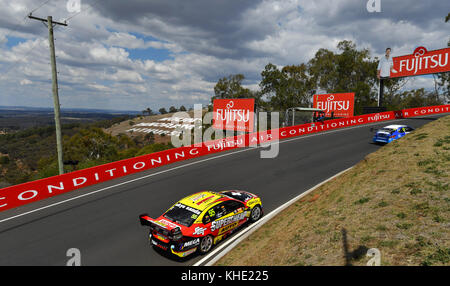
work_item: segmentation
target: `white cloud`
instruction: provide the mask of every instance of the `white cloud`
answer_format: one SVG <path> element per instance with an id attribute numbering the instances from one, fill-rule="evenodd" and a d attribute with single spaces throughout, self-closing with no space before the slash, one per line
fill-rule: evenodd
<path id="1" fill-rule="evenodd" d="M 443 1 L 403 1 L 383 0 L 382 13 L 369 14 L 365 9 L 366 1 L 352 0 L 332 1 L 324 0 L 312 1 L 300 0 L 228 1 L 194 0 L 187 3 L 183 0 L 162 1 L 113 0 L 100 3 L 91 9 L 90 2 L 83 2 L 81 13 L 70 20 L 68 26 L 55 28 L 56 49 L 61 101 L 64 106 L 79 107 L 127 109 L 141 110 L 144 106 L 157 110 L 160 106 L 182 105 L 189 106 L 195 103 L 207 103 L 214 92 L 213 88 L 218 79 L 232 74 L 241 73 L 246 76 L 245 86 L 254 89 L 258 88 L 260 73 L 269 61 L 278 66 L 301 63 L 309 60 L 319 48 L 335 50 L 338 42 L 345 39 L 354 40 L 358 48 L 365 47 L 370 48 L 373 56 L 380 56 L 387 45 L 393 48 L 394 55 L 409 53 L 418 45 L 425 45 L 429 50 L 446 46 L 448 39 L 448 25 L 443 22 Z M 0 0 L 0 75 L 0 90 L 8 105 L 19 105 L 52 106 L 51 93 L 51 78 L 47 34 L 45 27 L 38 22 L 23 18 L 27 12 L 38 5 L 34 0 L 22 0 L 12 1 Z M 54 15 L 54 19 L 63 19 L 73 15 L 65 10 L 65 1 L 52 1 L 35 12 L 37 16 Z M 150 56 L 140 59 L 129 54 L 137 50 L 144 51 L 149 48 L 170 54 L 169 58 L 161 60 Z M 419 77 L 406 85 L 412 88 L 424 87 L 433 88 L 430 80 Z M 11 48 L 7 42 L 6 35 L 25 39 Z M 29 97 L 27 91 L 33 87 L 33 97 Z"/>
<path id="2" fill-rule="evenodd" d="M 102 79 L 111 80 L 111 81 L 120 82 L 141 83 L 144 81 L 140 74 L 139 73 L 135 71 L 117 70 L 115 73 L 106 75 L 106 74 L 102 76 Z"/>
<path id="3" fill-rule="evenodd" d="M 20 81 L 20 85 L 28 85 L 32 84 L 32 81 L 31 81 L 27 79 L 24 79 Z"/>

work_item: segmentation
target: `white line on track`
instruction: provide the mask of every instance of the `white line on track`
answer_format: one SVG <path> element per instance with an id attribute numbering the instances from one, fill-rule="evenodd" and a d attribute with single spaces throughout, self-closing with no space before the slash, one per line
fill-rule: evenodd
<path id="1" fill-rule="evenodd" d="M 333 179 L 353 168 L 353 166 L 332 176 L 299 195 L 295 197 L 263 217 L 262 219 L 256 222 L 240 232 L 235 236 L 231 237 L 225 242 L 216 249 L 210 253 L 205 257 L 192 266 L 200 266 L 208 260 L 217 253 L 224 249 L 224 250 L 211 260 L 204 265 L 211 266 L 232 249 L 239 243 L 267 222 L 276 215 L 288 207 L 301 198 L 305 196 L 324 184 Z"/>
<path id="2" fill-rule="evenodd" d="M 14 219 L 20 217 L 43 210 L 49 208 L 68 202 L 84 197 L 88 196 L 108 190 L 112 188 L 136 181 L 168 172 L 178 169 L 191 166 L 197 164 L 216 159 L 223 157 L 232 155 L 243 152 L 254 150 L 261 148 L 267 148 L 269 145 L 264 146 L 252 147 L 246 147 L 246 149 L 236 151 L 193 162 L 154 173 L 141 177 L 133 179 L 120 183 L 97 190 L 68 199 L 45 206 L 16 215 L 0 220 L 0 223 Z M 314 134 L 298 136 L 298 137 L 287 139 L 270 143 L 270 145 L 279 144 L 301 139 L 333 133 L 353 129 L 359 128 L 363 128 L 369 126 L 383 124 L 387 122 L 394 121 L 402 121 L 410 118 L 406 118 L 404 119 L 396 119 L 377 122 L 355 126 L 338 129 L 329 131 L 319 132 Z M 433 115 L 422 116 L 420 117 L 435 116 L 438 114 L 431 114 Z"/>

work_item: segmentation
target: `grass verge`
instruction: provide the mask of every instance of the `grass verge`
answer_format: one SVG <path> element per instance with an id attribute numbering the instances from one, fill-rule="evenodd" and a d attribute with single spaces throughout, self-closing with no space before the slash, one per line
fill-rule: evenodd
<path id="1" fill-rule="evenodd" d="M 449 194 L 450 146 L 450 116 L 446 116 L 427 124 L 401 139 L 384 146 L 361 161 L 353 169 L 330 181 L 284 210 L 256 231 L 218 261 L 216 265 L 222 266 L 279 265 L 364 265 L 370 260 L 366 255 L 368 248 L 378 248 L 381 253 L 381 265 L 450 265 L 450 198 Z"/>

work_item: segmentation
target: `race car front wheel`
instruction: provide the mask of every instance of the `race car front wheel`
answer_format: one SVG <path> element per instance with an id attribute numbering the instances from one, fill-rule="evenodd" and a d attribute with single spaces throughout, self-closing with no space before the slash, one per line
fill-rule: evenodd
<path id="1" fill-rule="evenodd" d="M 204 237 L 203 237 L 200 242 L 199 251 L 203 254 L 209 252 L 212 247 L 213 243 L 213 238 L 209 235 Z"/>
<path id="2" fill-rule="evenodd" d="M 262 215 L 262 211 L 260 206 L 258 205 L 254 207 L 251 212 L 250 217 L 251 222 L 254 222 L 260 219 Z"/>

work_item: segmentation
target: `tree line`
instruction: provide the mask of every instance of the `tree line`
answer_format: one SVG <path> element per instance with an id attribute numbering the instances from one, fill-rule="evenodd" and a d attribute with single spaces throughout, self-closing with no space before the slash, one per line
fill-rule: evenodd
<path id="1" fill-rule="evenodd" d="M 129 120 L 130 116 L 125 116 L 91 123 L 62 124 L 63 144 L 63 157 L 65 164 L 65 171 L 69 172 L 155 152 L 173 148 L 172 144 L 156 143 L 152 135 L 130 137 L 125 134 L 113 136 L 103 130 L 123 120 Z M 0 135 L 0 188 L 52 176 L 58 175 L 58 169 L 56 151 L 56 139 L 54 125 L 44 127 L 35 127 L 8 134 Z"/>
<path id="2" fill-rule="evenodd" d="M 180 111 L 187 111 L 187 108 L 183 105 L 181 105 L 178 109 L 174 106 L 170 106 L 168 112 L 165 107 L 163 107 L 158 110 L 160 114 L 174 113 Z M 142 111 L 142 115 L 146 115 L 147 114 L 149 116 L 157 114 L 149 107 Z"/>
<path id="3" fill-rule="evenodd" d="M 288 107 L 312 107 L 312 99 L 314 94 L 325 93 L 332 93 L 355 92 L 355 115 L 361 114 L 364 106 L 376 106 L 378 95 L 378 80 L 376 74 L 379 58 L 371 58 L 370 50 L 366 48 L 358 49 L 352 41 L 345 40 L 338 43 L 336 52 L 325 49 L 319 49 L 313 58 L 306 63 L 279 67 L 271 63 L 267 64 L 262 72 L 258 90 L 254 91 L 243 87 L 243 82 L 246 77 L 242 74 L 235 74 L 219 79 L 214 88 L 214 95 L 212 101 L 217 98 L 254 98 L 257 108 L 267 111 L 279 111 L 282 115 Z M 424 88 L 406 91 L 402 90 L 405 85 L 410 79 L 406 78 L 391 78 L 385 83 L 384 102 L 388 110 L 393 110 L 412 107 L 443 104 L 450 99 L 449 72 L 439 74 L 434 77 L 435 83 L 435 91 L 426 91 Z"/>

